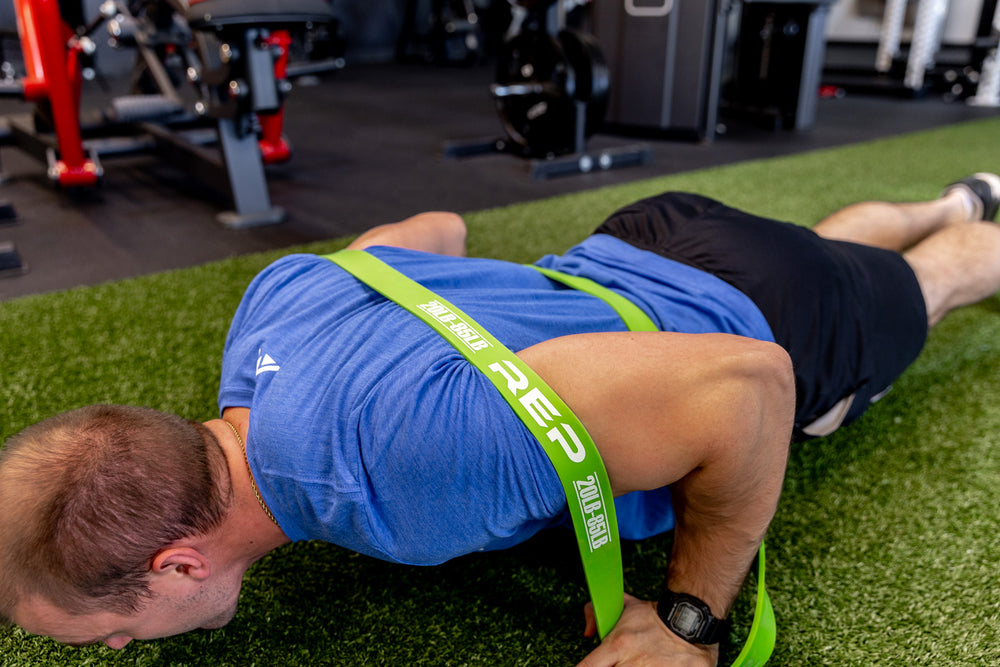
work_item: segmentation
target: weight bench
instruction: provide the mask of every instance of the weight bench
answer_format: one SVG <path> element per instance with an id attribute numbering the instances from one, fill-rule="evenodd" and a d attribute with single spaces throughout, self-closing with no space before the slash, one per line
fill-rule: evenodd
<path id="1" fill-rule="evenodd" d="M 283 98 L 291 90 L 286 78 L 291 28 L 331 22 L 332 18 L 331 4 L 325 0 L 200 0 L 192 3 L 186 12 L 187 23 L 195 32 L 203 58 L 202 80 L 209 90 L 202 113 L 217 121 L 220 147 L 237 210 L 221 214 L 219 220 L 229 227 L 244 227 L 277 222 L 285 217 L 282 209 L 270 206 L 263 165 L 283 162 L 290 158 L 291 150 L 283 134 Z M 218 49 L 212 49 L 213 41 L 218 43 Z"/>

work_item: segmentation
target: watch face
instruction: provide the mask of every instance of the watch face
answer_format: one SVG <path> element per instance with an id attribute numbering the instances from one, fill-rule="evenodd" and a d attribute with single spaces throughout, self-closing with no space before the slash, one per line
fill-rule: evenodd
<path id="1" fill-rule="evenodd" d="M 676 606 L 673 612 L 671 620 L 674 627 L 677 631 L 691 637 L 696 636 L 703 620 L 702 612 L 699 609 L 687 602 L 681 601 Z"/>

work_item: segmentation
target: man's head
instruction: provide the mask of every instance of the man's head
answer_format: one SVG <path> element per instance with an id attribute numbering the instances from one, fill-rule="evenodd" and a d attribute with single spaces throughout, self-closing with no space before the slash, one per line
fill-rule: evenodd
<path id="1" fill-rule="evenodd" d="M 0 605 L 0 618 L 24 623 L 20 617 L 30 606 L 33 617 L 68 628 L 70 619 L 108 615 L 125 618 L 141 616 L 148 603 L 162 594 L 183 592 L 153 575 L 175 571 L 186 574 L 202 572 L 196 551 L 170 548 L 185 538 L 207 534 L 222 523 L 231 499 L 231 487 L 225 455 L 211 432 L 202 425 L 150 409 L 104 405 L 84 408 L 50 418 L 12 437 L 0 452 Z M 195 627 L 208 627 L 215 622 L 210 618 Z M 105 640 L 100 636 L 72 641 Z M 219 609 L 219 619 L 231 611 Z M 212 595 L 202 590 L 194 595 Z"/>

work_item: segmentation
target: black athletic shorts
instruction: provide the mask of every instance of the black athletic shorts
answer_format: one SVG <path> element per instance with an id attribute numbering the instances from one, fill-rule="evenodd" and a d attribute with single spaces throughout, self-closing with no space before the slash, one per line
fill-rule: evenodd
<path id="1" fill-rule="evenodd" d="M 809 435 L 825 435 L 822 425 L 832 419 L 833 429 L 860 416 L 918 356 L 927 336 L 926 304 L 912 269 L 898 253 L 853 243 L 826 240 L 804 227 L 754 216 L 699 195 L 670 192 L 629 205 L 612 214 L 595 232 L 615 236 L 635 246 L 713 274 L 748 295 L 765 315 L 777 342 L 788 351 L 794 366 L 797 392 L 796 434 L 799 439 L 819 417 L 827 416 Z"/>

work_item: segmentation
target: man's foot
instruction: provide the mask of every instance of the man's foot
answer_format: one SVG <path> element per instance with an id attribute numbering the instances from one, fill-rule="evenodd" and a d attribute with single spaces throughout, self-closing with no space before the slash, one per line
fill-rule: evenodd
<path id="1" fill-rule="evenodd" d="M 975 220 L 987 220 L 991 221 L 995 219 L 1000 208 L 1000 175 L 984 172 L 979 172 L 949 185 L 942 191 L 941 196 L 946 195 L 956 190 L 960 190 L 970 195 L 967 199 L 972 207 L 970 219 Z"/>

